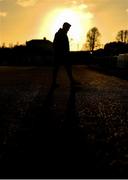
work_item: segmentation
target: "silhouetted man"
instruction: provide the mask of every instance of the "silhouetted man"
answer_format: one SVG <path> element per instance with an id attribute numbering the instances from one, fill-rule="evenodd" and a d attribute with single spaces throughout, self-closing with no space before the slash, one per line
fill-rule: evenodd
<path id="1" fill-rule="evenodd" d="M 69 42 L 68 38 L 67 33 L 69 30 L 71 26 L 69 23 L 66 22 L 62 25 L 64 26 L 57 31 L 59 32 L 56 32 L 53 43 L 54 53 L 54 62 L 53 79 L 53 86 L 58 86 L 56 82 L 57 78 L 58 70 L 59 72 L 60 65 L 64 65 L 65 68 L 67 72 L 71 85 L 74 85 L 75 83 L 75 82 L 72 75 L 72 69 L 69 57 Z"/>

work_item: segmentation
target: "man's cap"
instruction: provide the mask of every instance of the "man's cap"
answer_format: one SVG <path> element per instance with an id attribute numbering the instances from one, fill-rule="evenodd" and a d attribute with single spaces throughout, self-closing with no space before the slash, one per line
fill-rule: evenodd
<path id="1" fill-rule="evenodd" d="M 70 28 L 71 26 L 68 22 L 64 22 L 63 27 L 64 28 Z"/>

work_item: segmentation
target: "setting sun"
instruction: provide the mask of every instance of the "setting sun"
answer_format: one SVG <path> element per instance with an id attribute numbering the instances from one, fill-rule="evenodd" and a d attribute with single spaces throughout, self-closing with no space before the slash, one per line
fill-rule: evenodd
<path id="1" fill-rule="evenodd" d="M 122 0 L 112 0 L 114 1 L 108 0 L 72 0 L 70 1 L 64 0 L 7 0 L 0 0 L 0 47 L 4 44 L 7 46 L 11 45 L 20 44 L 24 44 L 28 41 L 32 39 L 41 39 L 45 37 L 49 40 L 53 42 L 54 35 L 57 30 L 62 27 L 62 24 L 66 21 L 72 25 L 68 33 L 70 44 L 70 50 L 81 50 L 82 46 L 86 41 L 86 36 L 88 31 L 93 27 L 97 27 L 101 35 L 101 44 L 104 45 L 109 42 L 115 41 L 116 36 L 119 31 L 127 29 L 128 25 L 128 0 L 124 0 L 122 4 Z"/>
<path id="2" fill-rule="evenodd" d="M 44 36 L 52 41 L 53 41 L 54 35 L 57 30 L 62 27 L 63 23 L 65 22 L 69 22 L 71 25 L 70 32 L 69 30 L 68 35 L 69 37 L 71 50 L 77 50 L 81 49 L 86 37 L 86 33 L 91 25 L 91 18 L 93 17 L 91 13 L 84 14 L 80 11 L 75 10 L 71 9 L 57 9 L 48 14 L 42 24 L 39 30 L 39 35 L 41 39 L 43 35 Z"/>

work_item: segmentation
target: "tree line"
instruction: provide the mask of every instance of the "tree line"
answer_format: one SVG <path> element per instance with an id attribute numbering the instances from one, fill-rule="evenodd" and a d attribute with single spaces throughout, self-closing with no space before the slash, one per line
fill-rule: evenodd
<path id="1" fill-rule="evenodd" d="M 91 52 L 92 52 L 96 49 L 100 48 L 101 46 L 100 40 L 101 34 L 98 29 L 97 27 L 94 27 L 88 31 L 86 38 L 85 49 L 87 49 Z M 116 42 L 111 43 L 109 44 L 109 43 L 104 46 L 107 47 L 108 45 L 108 44 L 111 46 L 116 45 L 116 43 L 117 41 L 117 47 L 120 43 L 120 45 L 123 44 L 128 44 L 128 30 L 121 30 L 117 33 L 116 40 Z"/>
<path id="2" fill-rule="evenodd" d="M 41 40 L 34 40 L 36 41 L 31 40 L 24 45 L 22 45 L 16 44 L 15 46 L 11 45 L 9 46 L 11 47 L 6 47 L 4 43 L 0 48 L 0 65 L 44 65 L 46 64 L 51 65 L 53 62 L 53 53 L 52 42 L 49 41 L 45 38 Z M 115 38 L 115 41 L 108 43 L 106 43 L 101 49 L 100 37 L 101 39 L 101 34 L 98 29 L 97 27 L 93 27 L 88 31 L 85 45 L 84 46 L 84 50 L 82 50 L 78 52 L 71 52 L 71 58 L 69 59 L 73 59 L 73 63 L 90 63 L 94 56 L 98 57 L 96 58 L 102 57 L 103 61 L 108 61 L 106 57 L 111 56 L 111 57 L 116 56 L 123 53 L 128 53 L 128 30 L 120 30 Z"/>

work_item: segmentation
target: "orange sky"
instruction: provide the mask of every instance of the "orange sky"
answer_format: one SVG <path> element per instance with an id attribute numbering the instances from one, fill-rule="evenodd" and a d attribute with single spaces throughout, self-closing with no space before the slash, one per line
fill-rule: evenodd
<path id="1" fill-rule="evenodd" d="M 0 44 L 5 43 L 6 45 L 11 44 L 15 44 L 17 43 L 22 44 L 31 39 L 39 39 L 45 37 L 52 41 L 55 33 L 58 28 L 62 26 L 63 21 L 67 21 L 72 24 L 72 26 L 68 34 L 70 40 L 70 44 L 71 50 L 80 50 L 83 44 L 86 40 L 86 35 L 89 29 L 96 26 L 101 34 L 101 43 L 105 44 L 106 43 L 115 40 L 116 35 L 119 30 L 128 29 L 128 0 L 67 0 L 8 0 L 0 0 Z"/>

